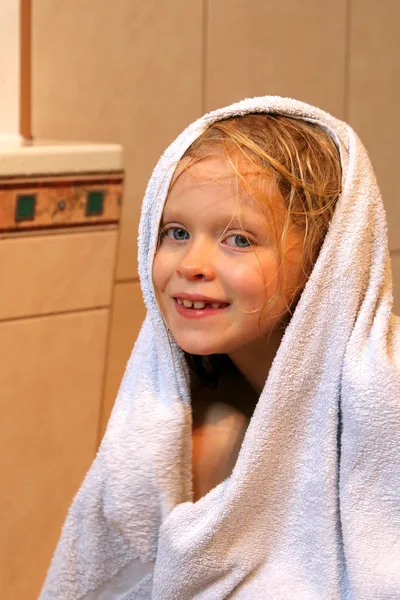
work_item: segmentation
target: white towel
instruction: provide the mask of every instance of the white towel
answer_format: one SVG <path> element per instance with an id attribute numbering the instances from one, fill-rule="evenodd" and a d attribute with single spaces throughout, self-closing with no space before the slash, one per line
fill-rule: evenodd
<path id="1" fill-rule="evenodd" d="M 109 599 L 212 600 L 231 598 L 243 600 L 400 600 L 400 320 L 392 314 L 392 286 L 385 213 L 368 155 L 352 128 L 318 109 L 292 99 L 260 96 L 208 114 L 188 127 L 164 153 L 153 172 L 143 203 L 139 234 L 139 275 L 148 312 L 132 354 L 99 452 L 72 504 L 41 595 L 41 600 Z M 318 123 L 331 135 L 340 150 L 344 187 L 316 264 L 282 340 L 248 428 L 233 473 L 197 502 L 192 501 L 191 460 L 191 404 L 182 352 L 173 342 L 174 367 L 170 347 L 155 299 L 151 276 L 160 217 L 175 164 L 194 140 L 213 122 L 231 116 L 268 111 Z"/>

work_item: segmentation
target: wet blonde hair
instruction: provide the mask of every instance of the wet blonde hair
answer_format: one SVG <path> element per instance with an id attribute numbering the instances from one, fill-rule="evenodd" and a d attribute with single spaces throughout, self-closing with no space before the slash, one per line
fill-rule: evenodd
<path id="1" fill-rule="evenodd" d="M 326 233 L 341 191 L 341 167 L 338 149 L 329 134 L 315 124 L 302 120 L 274 114 L 249 114 L 244 116 L 235 117 L 213 123 L 186 151 L 176 169 L 177 177 L 199 161 L 223 154 L 231 165 L 239 181 L 250 195 L 265 211 L 269 226 L 274 228 L 280 265 L 279 289 L 276 295 L 268 301 L 262 312 L 266 313 L 277 300 L 281 292 L 282 270 L 288 232 L 294 227 L 302 234 L 302 264 L 303 278 L 293 287 L 287 307 L 290 314 L 311 272 Z M 284 200 L 284 218 L 278 220 L 279 207 L 271 194 L 271 183 L 276 185 Z M 247 177 L 250 166 L 252 177 Z"/>

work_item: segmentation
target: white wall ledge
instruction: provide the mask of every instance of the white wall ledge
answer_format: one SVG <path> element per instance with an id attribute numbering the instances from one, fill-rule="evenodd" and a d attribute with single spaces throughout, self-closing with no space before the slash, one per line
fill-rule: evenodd
<path id="1" fill-rule="evenodd" d="M 119 144 L 109 144 L 74 142 L 32 141 L 34 142 L 4 140 L 0 138 L 0 177 L 14 176 L 58 174 L 67 173 L 102 172 L 111 171 L 119 171 L 123 169 L 122 148 Z"/>

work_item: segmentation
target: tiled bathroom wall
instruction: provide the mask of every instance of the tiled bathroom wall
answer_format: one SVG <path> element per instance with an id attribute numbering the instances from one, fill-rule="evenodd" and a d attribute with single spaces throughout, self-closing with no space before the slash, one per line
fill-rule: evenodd
<path id="1" fill-rule="evenodd" d="M 80 146 L 75 148 L 75 172 L 59 173 L 57 169 L 72 168 L 71 147 L 55 146 L 34 146 L 27 144 L 25 148 L 0 146 L 0 408 L 1 412 L 0 467 L 2 486 L 0 497 L 0 596 L 17 600 L 33 600 L 37 596 L 73 492 L 81 481 L 97 449 L 115 263 L 123 172 L 120 168 L 120 148 L 113 146 Z M 86 171 L 85 167 L 97 168 L 98 172 Z M 102 172 L 104 161 L 109 169 Z"/>
<path id="2" fill-rule="evenodd" d="M 42 317 L 31 317 L 0 322 L 1 387 L 0 402 L 1 415 L 0 466 L 3 484 L 0 499 L 1 514 L 0 573 L 1 597 L 16 600 L 35 600 L 40 589 L 73 492 L 93 459 L 97 443 L 99 408 L 107 334 L 108 308 L 71 312 Z"/>
<path id="3" fill-rule="evenodd" d="M 347 44 L 347 0 L 337 0 L 333 2 L 283 0 L 279 2 L 254 0 L 209 0 L 205 5 L 207 13 L 206 34 L 205 109 L 213 109 L 247 97 L 267 94 L 293 97 L 318 106 L 340 118 L 344 118 L 345 108 L 345 79 Z"/>

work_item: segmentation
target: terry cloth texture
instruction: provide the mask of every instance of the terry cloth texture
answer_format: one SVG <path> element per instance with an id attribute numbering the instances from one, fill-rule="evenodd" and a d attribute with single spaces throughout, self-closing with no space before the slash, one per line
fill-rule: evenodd
<path id="1" fill-rule="evenodd" d="M 97 455 L 70 508 L 40 599 L 45 600 L 87 600 L 91 599 L 218 600 L 233 598 L 240 600 L 400 600 L 400 320 L 392 314 L 392 282 L 384 208 L 367 153 L 352 128 L 313 106 L 281 97 L 261 97 L 246 100 L 208 114 L 188 127 L 164 153 L 152 174 L 143 203 L 139 234 L 139 271 L 147 315 L 129 361 L 105 435 Z M 192 501 L 191 461 L 192 415 L 183 354 L 174 342 L 170 346 L 154 294 L 151 275 L 160 218 L 175 165 L 189 146 L 212 122 L 247 113 L 276 113 L 317 123 L 331 135 L 340 152 L 344 187 L 317 261 L 286 331 L 248 428 L 233 473 L 197 502 Z"/>

